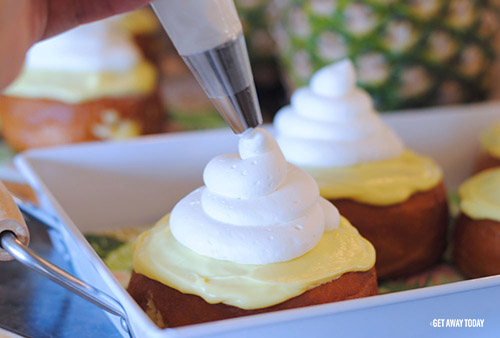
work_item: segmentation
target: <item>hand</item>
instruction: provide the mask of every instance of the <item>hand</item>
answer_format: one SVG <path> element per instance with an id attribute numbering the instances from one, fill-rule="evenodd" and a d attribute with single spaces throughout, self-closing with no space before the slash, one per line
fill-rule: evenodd
<path id="1" fill-rule="evenodd" d="M 22 66 L 26 52 L 34 43 L 80 25 L 107 17 L 136 9 L 149 3 L 152 0 L 0 0 L 0 93 L 16 77 Z"/>

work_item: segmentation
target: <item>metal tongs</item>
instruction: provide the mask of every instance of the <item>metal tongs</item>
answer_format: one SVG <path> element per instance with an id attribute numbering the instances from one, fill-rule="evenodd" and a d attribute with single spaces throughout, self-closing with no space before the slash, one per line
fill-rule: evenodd
<path id="1" fill-rule="evenodd" d="M 108 312 L 119 317 L 123 329 L 128 333 L 130 337 L 135 337 L 130 321 L 125 311 L 119 302 L 109 295 L 86 283 L 73 275 L 49 262 L 35 253 L 27 247 L 29 240 L 29 233 L 23 218 L 19 210 L 55 231 L 59 231 L 62 225 L 56 217 L 53 217 L 30 202 L 17 197 L 11 196 L 3 184 L 0 181 L 0 205 L 6 212 L 6 218 L 0 221 L 0 261 L 3 261 L 15 259 L 22 264 L 79 296 Z"/>

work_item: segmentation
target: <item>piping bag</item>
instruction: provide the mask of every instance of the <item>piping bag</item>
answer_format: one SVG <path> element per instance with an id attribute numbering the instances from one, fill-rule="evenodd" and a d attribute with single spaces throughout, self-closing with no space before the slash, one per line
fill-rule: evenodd
<path id="1" fill-rule="evenodd" d="M 262 124 L 262 117 L 255 88 L 241 23 L 237 14 L 233 0 L 156 0 L 151 5 L 177 50 L 196 78 L 205 92 L 227 123 L 235 133 L 240 134 L 250 128 L 254 128 Z"/>

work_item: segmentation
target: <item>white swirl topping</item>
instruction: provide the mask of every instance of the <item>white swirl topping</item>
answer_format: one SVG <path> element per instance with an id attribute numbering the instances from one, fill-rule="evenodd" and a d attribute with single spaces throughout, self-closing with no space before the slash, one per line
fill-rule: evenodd
<path id="1" fill-rule="evenodd" d="M 404 149 L 403 143 L 394 132 L 384 124 L 374 109 L 370 96 L 363 90 L 356 87 L 356 76 L 353 64 L 348 60 L 344 60 L 319 70 L 311 79 L 309 87 L 300 88 L 292 95 L 291 105 L 283 108 L 276 115 L 274 124 L 278 134 L 277 139 L 287 160 L 300 166 L 333 167 L 348 166 L 360 163 L 395 158 L 401 155 Z"/>
<path id="2" fill-rule="evenodd" d="M 128 34 L 123 34 L 114 23 L 104 20 L 80 26 L 74 29 L 41 42 L 32 47 L 27 54 L 25 68 L 32 70 L 75 72 L 109 72 L 114 73 L 127 72 L 141 61 L 140 53 Z"/>
<path id="3" fill-rule="evenodd" d="M 310 250 L 317 244 L 325 230 L 334 230 L 338 225 L 340 220 L 338 211 L 333 205 L 319 196 L 319 190 L 315 181 L 304 171 L 287 163 L 274 138 L 265 130 L 258 129 L 245 133 L 241 138 L 239 144 L 239 154 L 221 155 L 211 160 L 206 167 L 203 176 L 206 186 L 199 188 L 180 201 L 174 208 L 170 217 L 170 225 L 173 236 L 182 244 L 201 255 L 242 264 L 264 264 L 287 261 L 300 256 Z"/>

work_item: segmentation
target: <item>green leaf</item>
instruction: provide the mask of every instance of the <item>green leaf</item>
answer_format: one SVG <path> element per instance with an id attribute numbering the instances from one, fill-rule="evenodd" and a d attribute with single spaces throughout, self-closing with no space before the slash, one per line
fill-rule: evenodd
<path id="1" fill-rule="evenodd" d="M 85 237 L 89 243 L 100 257 L 104 260 L 110 253 L 125 243 L 125 242 L 119 240 L 115 238 L 108 236 L 100 235 L 96 235 L 87 234 Z"/>

